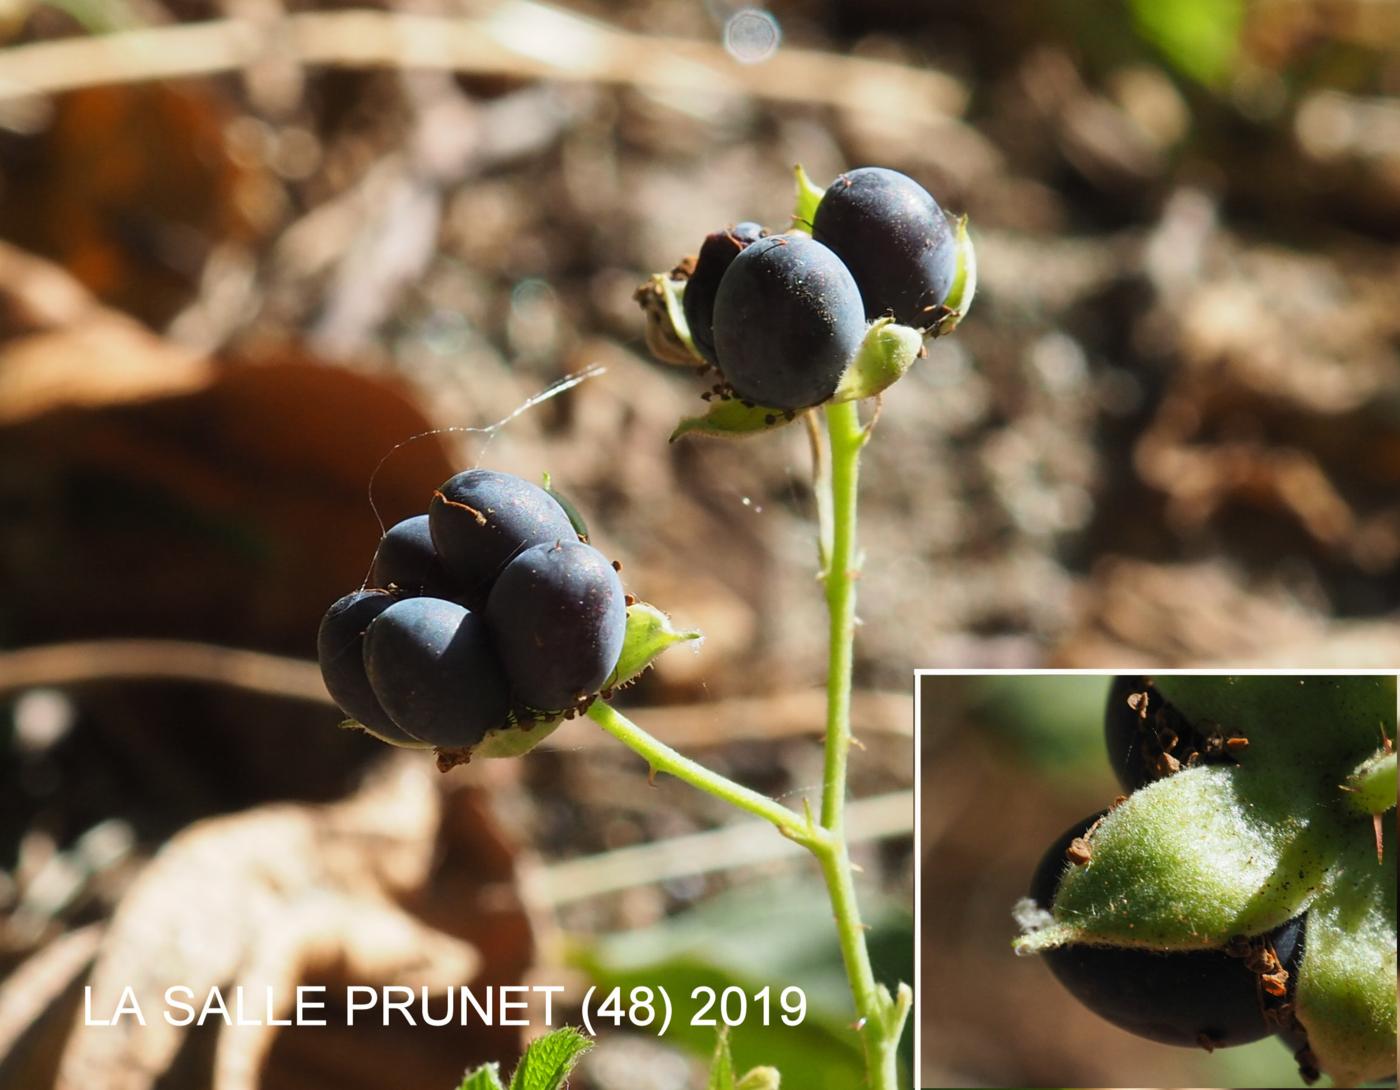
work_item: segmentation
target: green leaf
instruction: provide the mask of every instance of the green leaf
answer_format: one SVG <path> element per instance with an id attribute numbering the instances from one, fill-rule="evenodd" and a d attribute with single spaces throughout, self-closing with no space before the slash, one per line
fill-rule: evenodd
<path id="1" fill-rule="evenodd" d="M 499 1075 L 499 1065 L 495 1063 L 488 1063 L 468 1072 L 457 1090 L 503 1090 Z"/>
<path id="2" fill-rule="evenodd" d="M 581 1056 L 592 1047 L 593 1041 L 572 1027 L 564 1026 L 538 1038 L 529 1045 L 512 1076 L 509 1090 L 556 1090 L 565 1085 L 568 1076 Z"/>
<path id="3" fill-rule="evenodd" d="M 721 1025 L 718 1032 L 715 1050 L 712 1059 L 707 1086 L 709 1090 L 735 1090 L 735 1076 L 729 1044 L 729 1026 Z"/>
<path id="4" fill-rule="evenodd" d="M 761 1066 L 750 1069 L 736 1084 L 735 1090 L 780 1090 L 781 1080 L 779 1071 L 775 1067 Z"/>
<path id="5" fill-rule="evenodd" d="M 1130 7 L 1137 33 L 1157 48 L 1179 72 L 1206 85 L 1219 85 L 1231 70 L 1237 53 L 1245 15 L 1245 0 L 1131 0 Z"/>
<path id="6" fill-rule="evenodd" d="M 683 419 L 672 432 L 669 441 L 673 442 L 684 436 L 694 434 L 718 437 L 739 438 L 780 428 L 792 422 L 798 414 L 778 409 L 750 405 L 736 398 L 714 401 L 703 415 Z"/>
<path id="7" fill-rule="evenodd" d="M 1328 884 L 1309 910 L 1304 956 L 1295 1007 L 1320 1065 L 1337 1085 L 1350 1086 L 1392 1075 L 1396 1060 L 1396 837 L 1387 822 L 1383 864 L 1377 861 L 1368 820 L 1361 820 Z"/>
<path id="8" fill-rule="evenodd" d="M 824 194 L 825 190 L 816 186 L 808 176 L 802 166 L 798 164 L 794 168 L 796 188 L 796 196 L 793 217 L 793 229 L 809 235 L 817 208 Z"/>
<path id="9" fill-rule="evenodd" d="M 678 644 L 702 639 L 702 633 L 696 629 L 676 629 L 666 614 L 650 604 L 639 601 L 628 607 L 626 633 L 617 665 L 604 687 L 609 689 L 624 685 L 636 678 L 666 650 Z"/>
<path id="10" fill-rule="evenodd" d="M 854 358 L 843 375 L 831 400 L 842 402 L 872 397 L 886 389 L 906 373 L 923 352 L 923 337 L 919 330 L 897 324 L 890 318 L 880 318 L 871 324 Z"/>

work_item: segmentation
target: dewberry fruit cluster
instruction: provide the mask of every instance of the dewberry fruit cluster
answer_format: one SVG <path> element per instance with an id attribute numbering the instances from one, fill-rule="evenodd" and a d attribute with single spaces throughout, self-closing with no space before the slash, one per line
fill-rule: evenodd
<path id="1" fill-rule="evenodd" d="M 526 721 L 572 716 L 589 705 L 616 667 L 625 636 L 628 603 L 615 566 L 584 540 L 565 505 L 541 487 L 505 473 L 473 468 L 453 476 L 434 493 L 427 513 L 398 522 L 382 538 L 371 569 L 370 586 L 342 597 L 326 613 L 318 633 L 318 656 L 326 687 L 344 713 L 387 741 L 447 749 L 470 749 L 491 731 Z"/>
<path id="2" fill-rule="evenodd" d="M 770 233 L 749 221 L 707 236 L 684 285 L 683 308 L 692 346 L 705 363 L 718 369 L 723 380 L 711 393 L 790 413 L 830 400 L 867 333 L 867 321 L 885 317 L 925 332 L 940 321 L 958 268 L 958 240 L 946 214 L 924 188 L 906 175 L 881 167 L 865 167 L 839 176 L 820 198 L 807 232 Z"/>
<path id="3" fill-rule="evenodd" d="M 1303 913 L 1262 935 L 1234 937 L 1217 949 L 1170 951 L 1070 943 L 1044 951 L 1042 955 L 1055 977 L 1090 1010 L 1123 1029 L 1166 1044 L 1212 1049 L 1247 1043 L 1275 1034 L 1288 1045 L 1306 1082 L 1316 1081 L 1320 1074 L 1305 1031 L 1294 1015 L 1294 1001 L 1306 934 L 1307 913 Z M 1103 723 L 1110 762 L 1122 786 L 1130 792 L 1200 764 L 1231 764 L 1248 746 L 1248 739 L 1207 723 L 1193 724 L 1155 689 L 1149 678 L 1120 675 L 1111 684 Z M 1028 895 L 1038 909 L 1049 913 L 1064 875 L 1093 860 L 1093 834 L 1112 807 L 1077 822 L 1049 846 L 1032 878 Z"/>

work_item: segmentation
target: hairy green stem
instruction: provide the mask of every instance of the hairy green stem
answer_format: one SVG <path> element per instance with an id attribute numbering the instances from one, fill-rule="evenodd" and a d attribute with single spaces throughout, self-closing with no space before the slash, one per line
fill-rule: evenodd
<path id="1" fill-rule="evenodd" d="M 766 796 L 747 788 L 684 756 L 660 741 L 605 702 L 598 699 L 588 710 L 587 715 L 606 731 L 640 756 L 656 771 L 669 774 L 727 803 L 772 823 L 786 836 L 815 850 L 830 840 L 825 831 L 810 823 L 808 818 Z"/>
<path id="2" fill-rule="evenodd" d="M 813 469 L 813 487 L 818 526 L 818 551 L 820 570 L 824 576 L 828 566 L 831 553 L 833 531 L 831 477 L 825 435 L 813 411 L 802 416 L 808 433 Z"/>
<path id="3" fill-rule="evenodd" d="M 869 435 L 860 422 L 858 402 L 831 403 L 825 408 L 829 441 L 831 537 L 822 574 L 829 615 L 828 693 L 821 823 L 830 836 L 830 844 L 817 852 L 833 908 L 842 953 L 860 1025 L 871 1090 L 898 1090 L 897 1048 L 908 1005 L 898 1004 L 876 983 L 869 957 L 844 834 L 847 762 L 852 739 L 850 717 L 857 580 L 861 561 L 857 547 L 859 455 Z"/>
<path id="4" fill-rule="evenodd" d="M 851 978 L 872 1090 L 897 1090 L 897 1047 L 908 1003 L 895 1004 L 874 981 L 858 909 L 846 843 L 806 817 L 676 752 L 602 700 L 594 702 L 587 714 L 602 728 L 648 762 L 653 769 L 670 774 L 700 790 L 774 824 L 782 834 L 808 848 L 817 859 L 831 898 L 843 958 Z"/>
<path id="5" fill-rule="evenodd" d="M 587 713 L 601 727 L 646 760 L 654 770 L 668 773 L 711 795 L 773 823 L 782 834 L 807 847 L 818 861 L 831 902 L 842 956 L 851 987 L 866 1064 L 868 1090 L 898 1090 L 898 1046 L 912 1001 L 908 987 L 902 985 L 896 998 L 876 982 L 870 960 L 844 830 L 848 755 L 852 740 L 850 719 L 856 592 L 860 561 L 856 543 L 859 454 L 869 435 L 861 424 L 857 402 L 827 404 L 825 411 L 828 445 L 824 452 L 819 435 L 812 436 L 820 519 L 819 548 L 829 619 L 828 694 L 820 823 L 726 778 L 666 746 L 602 700 L 594 703 Z"/>
<path id="6" fill-rule="evenodd" d="M 830 511 L 832 523 L 831 542 L 822 576 L 829 615 L 828 689 L 825 761 L 821 816 L 822 825 L 839 837 L 843 830 L 847 759 L 851 741 L 850 718 L 856 590 L 859 562 L 856 547 L 859 454 L 867 436 L 860 424 L 857 402 L 827 405 L 826 412 L 830 449 Z"/>

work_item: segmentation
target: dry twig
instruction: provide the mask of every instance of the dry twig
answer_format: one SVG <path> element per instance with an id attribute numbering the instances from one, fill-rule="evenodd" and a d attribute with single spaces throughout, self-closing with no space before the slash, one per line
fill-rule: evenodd
<path id="1" fill-rule="evenodd" d="M 63 643 L 0 652 L 0 694 L 44 687 L 60 687 L 102 681 L 149 680 L 192 681 L 332 706 L 316 663 L 253 651 L 185 641 L 149 639 L 113 639 Z M 820 728 L 825 691 L 815 690 L 730 700 L 712 704 L 638 710 L 657 736 L 679 747 L 710 745 L 742 738 L 777 738 L 816 733 Z M 912 732 L 911 703 L 908 693 L 862 692 L 854 695 L 853 714 L 861 730 L 908 736 Z M 614 744 L 598 731 L 568 730 L 544 740 L 544 745 L 567 749 L 585 749 Z M 717 733 L 716 722 L 734 725 Z"/>
<path id="2" fill-rule="evenodd" d="M 533 905 L 554 907 L 626 889 L 769 862 L 787 857 L 805 857 L 804 848 L 777 834 L 765 821 L 746 821 L 699 833 L 625 847 L 601 854 L 521 871 L 521 882 L 527 899 Z M 909 834 L 913 826 L 913 791 L 900 791 L 850 802 L 847 812 L 848 840 L 852 844 Z"/>
<path id="3" fill-rule="evenodd" d="M 265 22 L 237 19 L 146 28 L 95 37 L 57 40 L 14 47 L 0 54 L 0 101 L 101 85 L 203 76 L 242 69 L 273 55 L 304 65 L 437 69 L 486 75 L 624 84 L 665 91 L 685 91 L 710 97 L 725 90 L 771 100 L 816 103 L 870 111 L 924 125 L 961 112 L 967 96 L 963 86 L 944 74 L 874 60 L 785 48 L 762 64 L 740 65 L 719 44 L 630 33 L 532 0 L 511 0 L 483 18 L 458 18 L 367 10 L 304 12 Z"/>

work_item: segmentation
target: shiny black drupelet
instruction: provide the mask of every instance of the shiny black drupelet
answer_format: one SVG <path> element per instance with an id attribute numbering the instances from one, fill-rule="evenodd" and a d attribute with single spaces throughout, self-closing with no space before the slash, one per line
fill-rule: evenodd
<path id="1" fill-rule="evenodd" d="M 714 307 L 714 330 L 719 369 L 738 397 L 757 405 L 784 410 L 800 410 L 830 399 L 864 336 L 866 325 L 860 293 L 847 268 L 830 249 L 802 234 L 770 236 L 749 245 L 734 258 L 720 284 Z"/>
<path id="2" fill-rule="evenodd" d="M 949 296 L 957 271 L 957 239 L 945 213 L 931 195 L 909 176 L 886 168 L 865 167 L 839 175 L 826 190 L 813 218 L 813 237 L 834 251 L 850 270 L 864 301 L 865 315 L 872 320 L 891 313 L 900 324 L 926 330 L 939 319 L 939 308 Z"/>

